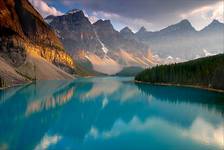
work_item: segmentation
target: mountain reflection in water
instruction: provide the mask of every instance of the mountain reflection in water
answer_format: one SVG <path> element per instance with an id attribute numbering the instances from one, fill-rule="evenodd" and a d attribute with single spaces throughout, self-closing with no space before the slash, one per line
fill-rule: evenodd
<path id="1" fill-rule="evenodd" d="M 65 148 L 70 149 L 141 149 L 204 149 L 224 149 L 224 94 L 216 93 L 198 89 L 175 87 L 157 86 L 132 82 L 133 78 L 102 77 L 100 78 L 83 78 L 77 79 L 71 82 L 67 81 L 40 81 L 35 84 L 28 85 L 1 91 L 0 92 L 0 149 L 61 149 Z"/>

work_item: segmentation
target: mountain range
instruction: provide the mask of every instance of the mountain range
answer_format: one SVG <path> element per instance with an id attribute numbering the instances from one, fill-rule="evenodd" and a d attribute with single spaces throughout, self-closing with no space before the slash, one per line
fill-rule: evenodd
<path id="1" fill-rule="evenodd" d="M 148 67 L 154 64 L 151 58 L 151 54 L 148 50 L 148 46 L 134 38 L 125 37 L 125 33 L 121 33 L 115 30 L 110 20 L 99 20 L 92 25 L 88 18 L 84 15 L 83 11 L 76 9 L 68 11 L 65 15 L 55 17 L 49 16 L 44 20 L 53 28 L 54 28 L 65 47 L 65 48 L 73 57 L 76 63 L 81 65 L 83 69 L 87 63 L 91 65 L 92 70 L 106 74 L 114 74 L 118 72 L 123 68 L 127 66 L 137 66 Z"/>
<path id="2" fill-rule="evenodd" d="M 169 26 L 166 28 L 159 31 L 153 32 L 147 32 L 143 26 L 136 34 L 139 40 L 148 45 L 153 51 L 153 52 L 161 57 L 167 57 L 171 56 L 173 58 L 178 58 L 184 60 L 189 60 L 194 59 L 208 54 L 204 52 L 212 54 L 216 54 L 224 52 L 224 24 L 214 19 L 210 24 L 200 31 L 196 31 L 188 20 L 185 19 L 176 24 Z"/>
<path id="3" fill-rule="evenodd" d="M 106 74 L 114 74 L 128 67 L 140 67 L 145 68 L 153 66 L 157 64 L 164 64 L 185 61 L 197 58 L 224 52 L 224 45 L 223 43 L 224 39 L 223 35 L 224 31 L 224 24 L 216 20 L 200 31 L 196 31 L 189 21 L 185 19 L 176 24 L 167 27 L 159 31 L 152 32 L 148 31 L 143 27 L 137 32 L 135 33 L 128 27 L 123 28 L 121 31 L 116 31 L 112 25 L 110 20 L 103 20 L 101 19 L 92 24 L 82 11 L 78 9 L 73 9 L 61 16 L 48 16 L 45 20 L 57 33 L 66 50 L 70 53 L 77 64 L 81 65 L 81 67 L 86 69 L 86 63 L 90 69 Z"/>

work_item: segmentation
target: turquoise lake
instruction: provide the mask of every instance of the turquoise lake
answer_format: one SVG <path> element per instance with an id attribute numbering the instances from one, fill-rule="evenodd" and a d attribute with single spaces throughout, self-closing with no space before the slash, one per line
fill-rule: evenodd
<path id="1" fill-rule="evenodd" d="M 0 91 L 0 149 L 25 150 L 41 150 L 45 149 L 54 150 L 62 150 L 66 149 L 77 150 L 172 150 L 220 150 L 224 149 L 224 94 L 197 89 L 182 87 L 162 86 L 158 86 L 133 82 L 133 78 L 105 77 L 97 78 L 82 78 L 71 81 L 39 81 L 33 84 L 16 87 Z"/>

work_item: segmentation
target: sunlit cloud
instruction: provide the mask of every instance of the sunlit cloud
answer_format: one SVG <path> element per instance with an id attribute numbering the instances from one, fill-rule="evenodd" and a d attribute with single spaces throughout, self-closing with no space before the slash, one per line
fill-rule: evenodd
<path id="1" fill-rule="evenodd" d="M 219 1 L 221 2 L 218 2 L 213 5 L 209 5 L 197 8 L 187 13 L 181 14 L 181 18 L 184 19 L 189 19 L 195 27 L 195 28 L 199 30 L 201 29 L 213 20 L 215 19 L 220 21 L 223 22 L 224 22 L 224 1 Z"/>
<path id="2" fill-rule="evenodd" d="M 196 1 L 192 0 L 188 2 L 184 1 L 174 0 L 165 2 L 156 2 L 154 7 L 150 4 L 155 0 L 149 0 L 131 1 L 128 3 L 119 0 L 115 0 L 112 4 L 109 0 L 107 1 L 93 1 L 71 0 L 54 0 L 56 1 L 48 0 L 29 0 L 40 13 L 44 18 L 48 15 L 56 15 L 54 16 L 62 15 L 66 10 L 74 8 L 79 8 L 83 10 L 85 14 L 89 19 L 91 23 L 93 23 L 100 19 L 104 19 L 111 20 L 116 30 L 121 30 L 123 27 L 128 26 L 135 32 L 142 26 L 151 31 L 156 31 L 164 28 L 169 25 L 177 22 L 181 19 L 189 19 L 197 30 L 201 29 L 207 25 L 214 19 L 224 22 L 224 11 L 223 13 L 224 2 L 217 0 L 212 1 L 210 0 Z M 128 5 L 124 8 L 120 3 Z M 137 11 L 132 11 L 135 7 Z M 137 9 L 136 6 L 137 5 L 140 9 Z M 84 11 L 87 10 L 88 14 Z M 117 7 L 111 7 L 115 5 Z"/>
<path id="3" fill-rule="evenodd" d="M 120 15 L 115 13 L 111 13 L 102 11 L 94 11 L 90 16 L 89 14 L 90 20 L 93 23 L 100 19 L 109 20 L 111 20 L 113 24 L 114 24 L 116 29 L 119 30 L 126 26 L 128 26 L 135 32 L 144 25 L 146 28 L 150 28 L 153 27 L 153 24 L 143 19 L 140 19 L 124 17 Z"/>
<path id="4" fill-rule="evenodd" d="M 47 3 L 42 0 L 29 0 L 30 2 L 37 10 L 43 17 L 45 17 L 49 15 L 51 15 L 58 16 L 63 14 L 62 12 L 58 10 L 54 7 L 50 7 Z"/>

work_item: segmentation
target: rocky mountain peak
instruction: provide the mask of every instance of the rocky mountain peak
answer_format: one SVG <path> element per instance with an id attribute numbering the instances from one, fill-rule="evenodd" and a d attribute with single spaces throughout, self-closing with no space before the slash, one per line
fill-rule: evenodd
<path id="1" fill-rule="evenodd" d="M 220 22 L 216 19 L 214 19 L 211 24 L 220 24 L 222 22 Z"/>
<path id="2" fill-rule="evenodd" d="M 134 39 L 134 37 L 135 39 L 134 34 L 130 28 L 127 27 L 123 28 L 120 32 L 120 34 L 123 38 L 128 39 Z"/>
<path id="3" fill-rule="evenodd" d="M 181 21 L 176 24 L 169 26 L 166 28 L 159 31 L 163 34 L 166 33 L 176 32 L 175 33 L 191 32 L 194 32 L 195 30 L 191 23 L 186 19 L 185 19 Z"/>
<path id="4" fill-rule="evenodd" d="M 103 20 L 101 19 L 99 20 L 92 25 L 96 26 L 109 29 L 113 29 L 113 25 L 112 25 L 110 20 Z"/>
<path id="5" fill-rule="evenodd" d="M 141 27 L 137 33 L 143 33 L 147 32 L 146 28 L 145 27 Z"/>
<path id="6" fill-rule="evenodd" d="M 58 33 L 62 42 L 64 45 L 66 50 L 72 55 L 73 55 L 73 58 L 77 58 L 76 56 L 83 52 L 81 51 L 90 52 L 95 52 L 100 49 L 101 49 L 101 45 L 98 39 L 97 38 L 96 33 L 94 29 L 94 27 L 89 20 L 84 14 L 82 10 L 77 9 L 73 9 L 69 11 L 64 15 L 56 17 L 50 24 L 51 27 L 55 29 Z"/>
<path id="7" fill-rule="evenodd" d="M 178 24 L 180 24 L 185 25 L 183 24 L 187 25 L 191 25 L 190 21 L 186 19 L 181 20 Z"/>
<path id="8" fill-rule="evenodd" d="M 73 20 L 76 20 L 82 18 L 86 18 L 86 17 L 83 11 L 78 9 L 74 9 L 70 10 L 60 17 L 63 17 L 67 19 L 69 18 L 73 18 Z"/>
<path id="9" fill-rule="evenodd" d="M 132 30 L 128 27 L 124 27 L 120 32 L 122 35 L 122 33 L 129 34 L 133 34 Z"/>
<path id="10" fill-rule="evenodd" d="M 203 29 L 201 31 L 205 32 L 208 31 L 216 31 L 217 33 L 221 31 L 224 31 L 224 24 L 215 19 L 216 20 L 214 20 L 207 26 Z"/>
<path id="11" fill-rule="evenodd" d="M 69 11 L 64 15 L 55 17 L 53 20 L 48 19 L 49 20 L 51 21 L 50 24 L 52 27 L 58 31 L 62 31 L 62 30 L 67 32 L 68 33 L 63 32 L 66 34 L 71 34 L 68 32 L 74 31 L 80 31 L 85 32 L 90 31 L 91 26 L 92 26 L 88 18 L 84 15 L 83 11 L 82 11 L 78 9 L 73 9 Z M 46 20 L 46 19 L 48 18 L 44 19 Z"/>
<path id="12" fill-rule="evenodd" d="M 215 19 L 207 26 L 212 26 L 216 27 L 220 26 L 224 26 L 224 24 L 219 21 Z"/>
<path id="13" fill-rule="evenodd" d="M 175 27 L 176 27 L 180 29 L 189 30 L 195 30 L 192 25 L 189 21 L 190 20 L 185 19 L 183 20 L 178 23 L 172 26 Z"/>

